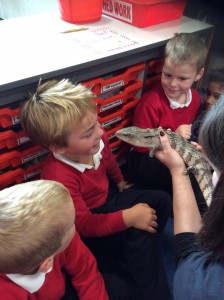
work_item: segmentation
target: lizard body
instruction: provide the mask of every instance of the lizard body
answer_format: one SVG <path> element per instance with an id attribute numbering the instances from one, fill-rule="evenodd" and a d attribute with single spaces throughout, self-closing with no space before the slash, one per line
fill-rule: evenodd
<path id="1" fill-rule="evenodd" d="M 168 136 L 171 147 L 178 152 L 183 159 L 187 167 L 185 174 L 192 172 L 196 179 L 202 192 L 207 204 L 210 205 L 212 197 L 213 188 L 212 179 L 212 174 L 210 166 L 205 156 L 199 151 L 189 142 L 185 139 L 179 135 L 175 133 L 170 130 L 164 130 Z M 118 138 L 134 146 L 144 147 L 149 148 L 150 151 L 149 154 L 152 158 L 157 149 L 162 149 L 159 134 L 160 129 L 141 129 L 135 126 L 131 126 L 118 130 L 115 134 Z"/>

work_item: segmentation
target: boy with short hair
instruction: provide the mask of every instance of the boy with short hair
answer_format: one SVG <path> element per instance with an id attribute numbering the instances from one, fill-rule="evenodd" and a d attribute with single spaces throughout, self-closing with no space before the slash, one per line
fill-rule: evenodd
<path id="1" fill-rule="evenodd" d="M 191 141 L 197 142 L 198 140 L 199 129 L 206 114 L 210 108 L 219 98 L 221 94 L 224 94 L 224 69 L 218 68 L 220 69 L 212 69 L 209 71 L 208 78 L 208 86 L 202 103 L 198 114 L 192 126 L 192 130 Z"/>
<path id="2" fill-rule="evenodd" d="M 74 291 L 74 297 L 65 299 L 78 299 L 85 300 L 94 299 L 109 300 L 108 295 L 105 288 L 103 279 L 97 268 L 95 259 L 87 247 L 84 245 L 75 229 L 74 221 L 75 217 L 74 207 L 68 190 L 61 184 L 53 181 L 43 180 L 32 181 L 32 182 L 19 184 L 6 189 L 0 192 L 0 292 L 0 298 L 6 300 L 22 300 L 26 299 L 35 300 L 61 300 L 65 293 L 65 271 L 71 276 L 71 282 L 78 295 Z"/>
<path id="3" fill-rule="evenodd" d="M 195 90 L 191 88 L 194 82 L 198 81 L 202 76 L 204 72 L 204 67 L 207 54 L 207 50 L 205 45 L 199 37 L 191 33 L 178 33 L 166 43 L 164 54 L 164 60 L 161 78 L 161 82 L 157 84 L 149 91 L 144 94 L 141 99 L 136 108 L 133 121 L 133 125 L 142 128 L 157 128 L 160 126 L 165 129 L 170 129 L 188 140 L 191 135 L 191 126 L 199 110 L 200 104 L 200 96 Z M 164 190 L 172 194 L 172 184 L 169 170 L 159 161 L 155 158 L 150 158 L 148 154 L 150 150 L 146 148 L 134 147 L 134 151 L 131 151 L 128 159 L 129 171 L 131 175 L 131 179 L 147 188 L 155 188 Z"/>
<path id="4" fill-rule="evenodd" d="M 21 108 L 21 121 L 26 132 L 34 142 L 52 151 L 46 160 L 42 172 L 42 178 L 54 180 L 60 182 L 66 186 L 70 192 L 76 209 L 76 224 L 77 230 L 95 255 L 101 271 L 105 270 L 105 266 L 124 276 L 133 288 L 137 300 L 155 299 L 159 300 L 169 299 L 169 290 L 160 252 L 159 239 L 171 210 L 171 199 L 166 193 L 159 191 L 147 191 L 128 189 L 123 177 L 109 146 L 108 140 L 99 123 L 93 93 L 81 84 L 75 85 L 67 80 L 47 82 L 38 87 L 37 91 L 31 95 Z M 114 181 L 109 185 L 109 180 Z"/>

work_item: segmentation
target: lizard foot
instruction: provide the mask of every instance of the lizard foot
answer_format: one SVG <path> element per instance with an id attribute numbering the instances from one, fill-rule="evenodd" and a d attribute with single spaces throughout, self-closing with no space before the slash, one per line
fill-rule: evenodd
<path id="1" fill-rule="evenodd" d="M 197 169 L 193 166 L 191 166 L 187 167 L 183 172 L 182 175 L 189 175 L 190 173 L 197 174 L 198 173 Z"/>

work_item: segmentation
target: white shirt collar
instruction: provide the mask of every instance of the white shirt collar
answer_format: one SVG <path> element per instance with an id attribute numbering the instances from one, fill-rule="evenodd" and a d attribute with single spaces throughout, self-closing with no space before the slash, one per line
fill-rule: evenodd
<path id="1" fill-rule="evenodd" d="M 68 165 L 69 165 L 83 173 L 85 170 L 86 169 L 96 169 L 99 167 L 101 158 L 102 158 L 101 151 L 102 151 L 104 147 L 104 143 L 101 138 L 100 142 L 100 146 L 99 150 L 95 155 L 94 153 L 93 158 L 94 166 L 86 164 L 78 163 L 71 160 L 62 155 L 57 153 L 53 153 L 54 157 L 58 160 L 63 162 Z"/>
<path id="2" fill-rule="evenodd" d="M 179 103 L 175 100 L 168 97 L 166 93 L 165 93 L 170 103 L 170 107 L 173 109 L 181 108 L 186 107 L 188 107 L 190 104 L 192 100 L 192 93 L 190 89 L 189 89 L 186 94 L 186 100 L 184 104 L 181 104 Z"/>
<path id="3" fill-rule="evenodd" d="M 46 273 L 43 273 L 39 271 L 36 273 L 31 275 L 15 274 L 5 274 L 9 279 L 26 290 L 31 293 L 34 293 L 40 289 L 43 284 L 44 283 L 46 274 L 50 272 L 52 270 L 52 266 Z"/>

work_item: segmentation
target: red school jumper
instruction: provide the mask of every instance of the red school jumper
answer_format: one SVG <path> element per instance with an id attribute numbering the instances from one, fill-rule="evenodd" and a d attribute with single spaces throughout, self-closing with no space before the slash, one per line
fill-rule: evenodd
<path id="1" fill-rule="evenodd" d="M 55 158 L 51 152 L 45 162 L 41 176 L 44 179 L 53 180 L 62 183 L 68 189 L 73 200 L 76 211 L 76 218 L 75 222 L 77 230 L 81 236 L 90 237 L 104 236 L 118 232 L 127 228 L 123 220 L 122 211 L 104 214 L 92 214 L 90 210 L 91 209 L 99 207 L 105 203 L 108 195 L 109 183 L 109 178 L 118 183 L 122 181 L 123 177 L 114 156 L 111 152 L 105 132 L 102 138 L 105 146 L 101 152 L 102 157 L 98 169 L 86 169 L 82 172 L 67 164 Z"/>
<path id="2" fill-rule="evenodd" d="M 191 88 L 192 98 L 191 103 L 186 107 L 173 109 L 170 107 L 170 103 L 160 83 L 157 83 L 151 91 L 146 92 L 142 97 L 136 108 L 134 115 L 133 121 L 133 125 L 144 129 L 147 128 L 157 128 L 160 126 L 165 129 L 169 128 L 174 132 L 180 125 L 187 124 L 192 124 L 195 119 L 200 107 L 200 96 L 197 91 Z M 144 153 L 149 152 L 147 148 L 134 147 L 135 151 Z"/>
<path id="3" fill-rule="evenodd" d="M 65 278 L 62 269 L 64 269 L 72 277 L 71 281 L 77 292 L 81 300 L 88 300 L 92 299 L 103 300 L 109 300 L 105 287 L 103 279 L 97 268 L 97 265 L 95 259 L 87 247 L 81 241 L 77 232 L 76 232 L 72 241 L 66 250 L 59 254 L 54 258 L 54 262 L 52 270 L 46 274 L 45 281 L 38 291 L 31 293 L 13 282 L 4 274 L 0 274 L 0 299 L 5 300 L 58 300 L 65 294 Z"/>

